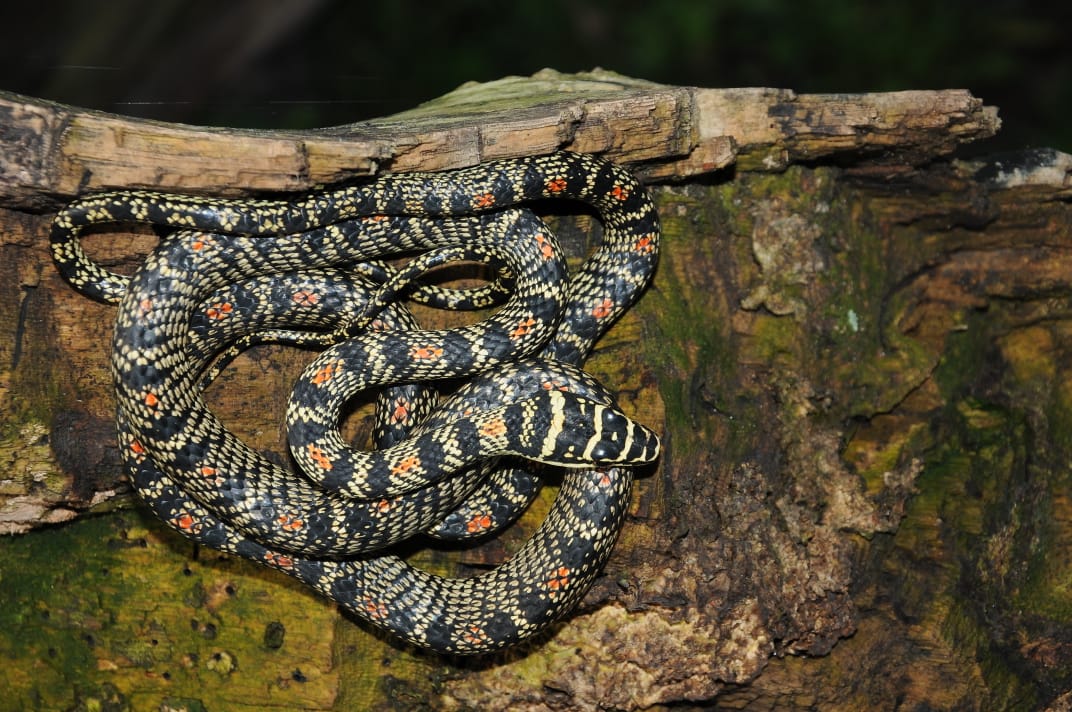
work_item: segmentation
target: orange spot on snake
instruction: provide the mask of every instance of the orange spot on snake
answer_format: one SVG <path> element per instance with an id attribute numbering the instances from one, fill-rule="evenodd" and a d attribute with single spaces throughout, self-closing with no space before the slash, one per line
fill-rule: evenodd
<path id="1" fill-rule="evenodd" d="M 606 297 L 600 304 L 593 308 L 591 313 L 594 318 L 601 319 L 610 315 L 614 305 L 613 301 Z"/>
<path id="2" fill-rule="evenodd" d="M 474 515 L 467 523 L 466 526 L 468 533 L 475 533 L 487 530 L 491 526 L 492 521 L 489 515 L 482 513 Z"/>
<path id="3" fill-rule="evenodd" d="M 483 424 L 480 428 L 480 432 L 484 435 L 490 437 L 501 437 L 507 430 L 505 422 L 501 419 L 496 419 Z"/>
<path id="4" fill-rule="evenodd" d="M 379 620 L 387 617 L 389 610 L 382 602 L 379 602 L 367 595 L 363 597 L 364 611 L 370 618 Z"/>
<path id="5" fill-rule="evenodd" d="M 307 453 L 317 466 L 326 471 L 332 470 L 333 464 L 329 458 L 325 454 L 322 449 L 311 443 L 307 445 Z"/>
<path id="6" fill-rule="evenodd" d="M 233 305 L 228 302 L 223 302 L 221 303 L 215 303 L 206 309 L 206 314 L 210 319 L 221 320 L 225 318 L 231 314 L 233 310 Z"/>
<path id="7" fill-rule="evenodd" d="M 320 297 L 317 293 L 307 290 L 299 290 L 292 295 L 292 300 L 296 303 L 303 306 L 311 306 L 317 304 L 319 301 Z"/>
<path id="8" fill-rule="evenodd" d="M 487 640 L 487 634 L 478 626 L 474 625 L 469 627 L 468 631 L 463 636 L 464 640 L 469 643 L 475 645 L 479 645 L 484 644 Z"/>
<path id="9" fill-rule="evenodd" d="M 654 251 L 655 247 L 653 236 L 649 235 L 644 235 L 638 239 L 634 245 L 634 251 L 645 253 L 650 253 Z"/>
<path id="10" fill-rule="evenodd" d="M 403 422 L 408 418 L 411 405 L 408 401 L 402 398 L 398 398 L 395 402 L 391 417 L 391 422 L 395 424 L 399 424 Z"/>
<path id="11" fill-rule="evenodd" d="M 443 356 L 443 349 L 439 347 L 429 346 L 418 346 L 412 348 L 410 354 L 412 359 L 419 360 L 433 360 Z"/>
<path id="12" fill-rule="evenodd" d="M 278 568 L 289 569 L 293 567 L 293 560 L 290 556 L 270 551 L 264 554 L 265 561 L 271 565 L 278 567 Z"/>
<path id="13" fill-rule="evenodd" d="M 294 517 L 292 514 L 286 513 L 278 516 L 277 521 L 283 529 L 290 531 L 296 531 L 302 529 L 304 526 L 304 521 L 299 518 Z"/>
<path id="14" fill-rule="evenodd" d="M 559 177 L 547 181 L 546 186 L 547 191 L 553 194 L 563 192 L 567 187 L 567 181 L 563 178 Z"/>
<path id="15" fill-rule="evenodd" d="M 550 242 L 546 236 L 541 233 L 536 233 L 535 238 L 540 249 L 541 256 L 545 259 L 551 259 L 554 254 L 554 250 Z"/>
<path id="16" fill-rule="evenodd" d="M 336 360 L 325 365 L 318 370 L 313 376 L 312 381 L 315 385 L 320 385 L 333 379 L 341 369 L 342 365 L 342 360 Z"/>
<path id="17" fill-rule="evenodd" d="M 194 516 L 187 512 L 183 512 L 171 520 L 172 524 L 179 529 L 186 531 L 194 530 L 197 526 L 198 522 Z"/>
<path id="18" fill-rule="evenodd" d="M 569 576 L 571 572 L 568 567 L 562 566 L 552 573 L 552 577 L 545 583 L 551 592 L 552 597 L 558 591 L 566 588 L 569 584 Z"/>
<path id="19" fill-rule="evenodd" d="M 392 474 L 398 476 L 403 475 L 408 472 L 421 466 L 420 459 L 416 456 L 409 456 L 400 461 L 397 465 L 392 466 L 391 470 Z"/>
<path id="20" fill-rule="evenodd" d="M 536 319 L 530 317 L 520 322 L 518 325 L 510 334 L 510 339 L 518 339 L 528 334 L 537 323 Z"/>

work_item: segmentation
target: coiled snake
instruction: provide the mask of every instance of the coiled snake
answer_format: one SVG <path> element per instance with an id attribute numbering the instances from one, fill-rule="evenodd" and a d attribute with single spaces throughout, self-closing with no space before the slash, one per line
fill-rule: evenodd
<path id="1" fill-rule="evenodd" d="M 509 645 L 540 630 L 575 605 L 605 562 L 622 523 L 634 466 L 652 462 L 659 455 L 659 437 L 620 412 L 608 391 L 578 368 L 602 333 L 638 297 L 653 275 L 660 232 L 651 198 L 628 172 L 604 160 L 581 154 L 563 153 L 484 164 L 454 172 L 388 175 L 364 185 L 317 193 L 295 201 L 225 200 L 142 192 L 106 193 L 77 200 L 57 215 L 52 232 L 53 260 L 78 292 L 119 306 L 111 350 L 121 450 L 135 487 L 157 516 L 194 541 L 261 562 L 298 578 L 361 618 L 423 647 L 447 653 L 483 653 Z M 203 384 L 219 370 L 215 356 L 266 339 L 325 346 L 297 381 L 287 413 L 288 441 L 303 478 L 272 462 L 228 432 L 202 401 Z M 514 556 L 496 569 L 473 578 L 449 579 L 427 574 L 381 549 L 422 531 L 450 540 L 482 535 L 511 523 L 534 496 L 540 475 L 511 465 L 519 458 L 567 468 L 548 518 Z M 574 275 L 568 276 L 553 233 L 520 202 L 562 197 L 587 202 L 599 212 L 604 228 L 603 242 Z M 110 273 L 85 255 L 79 239 L 87 225 L 140 222 L 172 229 L 130 278 Z M 485 305 L 509 293 L 507 302 L 482 321 L 455 329 L 422 331 L 396 296 L 404 293 L 439 306 Z M 383 388 L 378 397 L 376 451 L 353 450 L 337 432 L 342 410 L 357 392 Z M 432 266 L 458 259 L 486 261 L 499 276 L 487 286 L 470 292 L 415 285 L 415 277 Z M 468 379 L 440 403 L 429 383 L 446 379 Z M 373 260 L 416 252 L 406 266 L 393 269 Z"/>

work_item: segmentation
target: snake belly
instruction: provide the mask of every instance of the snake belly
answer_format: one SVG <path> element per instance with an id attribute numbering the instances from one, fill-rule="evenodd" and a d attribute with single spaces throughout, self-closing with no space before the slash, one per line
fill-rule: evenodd
<path id="1" fill-rule="evenodd" d="M 390 175 L 363 186 L 319 193 L 297 201 L 235 201 L 135 192 L 90 196 L 67 207 L 53 225 L 53 255 L 62 275 L 85 295 L 120 305 L 112 353 L 121 449 L 135 486 L 156 514 L 193 540 L 270 565 L 304 581 L 354 614 L 415 644 L 446 653 L 484 653 L 527 638 L 572 608 L 605 562 L 622 523 L 634 466 L 658 458 L 658 436 L 620 413 L 608 391 L 577 368 L 609 325 L 635 301 L 652 276 L 658 252 L 658 221 L 647 193 L 626 171 L 595 157 L 567 153 L 499 162 L 447 173 Z M 346 274 L 358 262 L 406 251 L 448 248 L 493 260 L 515 281 L 513 295 L 491 318 L 459 330 L 415 330 L 397 305 L 383 308 L 392 317 L 350 339 L 336 328 L 325 340 L 341 339 L 316 358 L 299 381 L 288 417 L 293 455 L 318 480 L 305 482 L 254 453 L 220 425 L 200 400 L 201 380 L 213 354 L 262 329 L 302 334 L 315 320 L 295 313 L 299 300 L 345 290 L 357 307 L 320 311 L 318 329 L 333 317 L 346 323 L 384 301 L 383 289 Z M 465 511 L 469 496 L 493 497 L 497 475 L 473 464 L 501 452 L 568 467 L 549 516 L 515 556 L 491 572 L 465 580 L 432 576 L 379 549 Z M 529 213 L 504 207 L 545 197 L 586 201 L 600 213 L 604 241 L 572 277 L 565 276 L 551 231 Z M 129 222 L 174 228 L 132 278 L 112 274 L 86 257 L 78 237 L 89 224 Z M 357 453 L 337 438 L 337 408 L 359 390 L 389 386 L 380 403 L 404 402 L 413 408 L 381 407 L 379 435 L 400 409 L 412 416 L 388 437 L 399 448 Z M 471 379 L 444 403 L 430 406 L 420 382 L 464 376 Z M 195 327 L 230 320 L 238 326 L 229 331 Z M 267 304 L 239 320 L 242 302 Z M 513 518 L 531 493 L 504 508 Z M 321 283 L 320 291 L 281 285 Z M 458 468 L 477 474 L 455 478 Z"/>

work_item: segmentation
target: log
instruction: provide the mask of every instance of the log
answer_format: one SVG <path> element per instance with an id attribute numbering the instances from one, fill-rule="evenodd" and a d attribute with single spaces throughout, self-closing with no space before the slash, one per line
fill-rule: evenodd
<path id="1" fill-rule="evenodd" d="M 424 704 L 433 709 L 645 709 L 660 705 L 766 709 L 947 709 L 1066 708 L 1072 686 L 1068 583 L 1072 522 L 1066 468 L 1072 393 L 1065 385 L 1072 309 L 1072 157 L 1048 150 L 966 161 L 951 157 L 957 147 L 998 131 L 997 111 L 961 90 L 852 95 L 797 95 L 788 90 L 669 87 L 602 72 L 566 76 L 548 71 L 468 86 L 399 116 L 310 132 L 257 132 L 151 123 L 0 93 L 1 326 L 3 455 L 8 464 L 0 480 L 0 526 L 13 535 L 0 540 L 0 643 L 14 706 L 54 708 L 106 703 L 130 707 L 355 709 Z M 612 559 L 579 610 L 541 638 L 491 660 L 449 660 L 415 652 L 362 628 L 280 574 L 187 544 L 143 511 L 120 475 L 107 354 L 112 310 L 76 295 L 53 271 L 46 248 L 51 215 L 74 196 L 102 189 L 147 188 L 208 195 L 255 196 L 303 191 L 393 171 L 437 170 L 562 149 L 599 153 L 628 166 L 650 186 L 663 219 L 664 247 L 654 286 L 600 344 L 587 367 L 618 392 L 625 411 L 664 433 L 665 455 L 637 484 L 625 529 Z M 269 345 L 243 354 L 208 396 L 225 422 L 257 448 L 279 450 L 281 416 L 289 386 L 308 354 Z M 503 561 L 537 525 L 553 491 L 504 536 L 470 550 L 414 549 L 411 560 L 442 573 L 480 570 Z M 88 240 L 93 256 L 118 269 L 132 269 L 155 237 L 122 230 Z M 584 256 L 599 228 L 584 214 L 548 216 L 573 258 Z"/>

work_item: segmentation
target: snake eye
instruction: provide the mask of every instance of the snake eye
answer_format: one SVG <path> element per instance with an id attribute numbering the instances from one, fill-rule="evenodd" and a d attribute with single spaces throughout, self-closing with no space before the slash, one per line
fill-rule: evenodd
<path id="1" fill-rule="evenodd" d="M 612 409 L 604 409 L 602 415 L 603 427 L 615 429 L 616 428 L 621 427 L 621 423 L 629 421 L 622 413 Z"/>
<path id="2" fill-rule="evenodd" d="M 606 441 L 602 441 L 591 449 L 591 457 L 594 462 L 600 463 L 617 462 L 620 458 L 620 452 L 618 448 L 612 447 Z"/>

